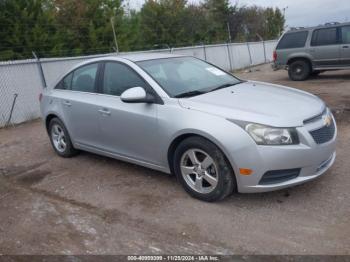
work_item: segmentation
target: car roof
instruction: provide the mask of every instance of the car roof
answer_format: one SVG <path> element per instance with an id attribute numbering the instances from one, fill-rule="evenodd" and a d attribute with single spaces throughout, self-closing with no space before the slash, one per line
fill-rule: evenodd
<path id="1" fill-rule="evenodd" d="M 325 28 L 329 28 L 341 26 L 345 26 L 349 25 L 350 27 L 350 22 L 345 22 L 347 23 L 327 23 L 324 25 L 320 25 L 312 27 L 302 27 L 292 28 L 287 31 L 286 34 L 289 33 L 297 32 L 306 31 L 317 29 Z"/>
<path id="2" fill-rule="evenodd" d="M 86 60 L 74 66 L 72 69 L 73 70 L 81 66 L 91 63 L 95 62 L 99 62 L 109 60 L 113 60 L 120 61 L 120 59 L 123 59 L 128 60 L 132 62 L 137 62 L 150 60 L 163 59 L 170 58 L 185 57 L 184 55 L 180 55 L 167 53 L 150 53 L 143 52 L 145 53 L 137 53 L 121 54 L 109 55 L 96 58 L 91 58 L 93 59 Z"/>
<path id="3" fill-rule="evenodd" d="M 109 60 L 121 61 L 120 60 L 120 59 L 124 59 L 128 60 L 132 62 L 137 62 L 150 60 L 161 59 L 172 58 L 183 57 L 187 57 L 183 55 L 181 55 L 168 53 L 150 52 L 139 52 L 141 53 L 136 53 L 122 54 L 124 53 L 114 55 L 102 56 L 103 57 L 94 58 L 78 63 L 67 72 L 66 72 L 59 77 L 53 82 L 55 86 L 64 76 L 80 67 L 88 64 L 93 63 Z"/>
<path id="4" fill-rule="evenodd" d="M 146 60 L 163 59 L 168 58 L 183 57 L 183 55 L 172 54 L 168 53 L 153 53 L 146 52 L 148 53 L 122 54 L 116 56 L 122 58 L 129 60 L 133 62 L 146 61 Z"/>

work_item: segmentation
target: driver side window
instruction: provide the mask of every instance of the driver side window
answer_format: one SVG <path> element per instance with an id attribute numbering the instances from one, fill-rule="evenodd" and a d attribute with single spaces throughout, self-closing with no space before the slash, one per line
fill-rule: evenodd
<path id="1" fill-rule="evenodd" d="M 103 84 L 103 93 L 110 95 L 119 96 L 126 90 L 133 87 L 142 87 L 147 90 L 145 81 L 135 72 L 127 66 L 120 63 L 114 62 L 106 62 L 104 71 Z"/>

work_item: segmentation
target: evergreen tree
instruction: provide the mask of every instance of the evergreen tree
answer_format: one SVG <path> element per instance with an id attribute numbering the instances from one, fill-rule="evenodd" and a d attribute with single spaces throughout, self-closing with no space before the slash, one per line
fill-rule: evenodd
<path id="1" fill-rule="evenodd" d="M 210 23 L 207 30 L 208 38 L 211 42 L 220 42 L 228 40 L 228 36 L 227 23 L 229 22 L 230 6 L 228 0 L 205 0 L 204 5 L 207 11 L 206 17 Z"/>
<path id="2" fill-rule="evenodd" d="M 261 36 L 265 39 L 275 39 L 283 32 L 285 21 L 284 17 L 280 9 L 264 8 L 255 6 L 245 7 L 231 6 L 228 0 L 205 0 L 201 3 L 188 5 L 187 0 L 147 0 L 139 11 L 131 10 L 123 0 L 12 0 L 0 0 L 0 60 L 31 58 L 34 50 L 41 57 L 68 56 L 113 52 L 115 47 L 112 26 L 114 24 L 120 51 L 126 51 L 194 45 L 202 43 L 208 44 L 228 41 L 228 23 L 233 41 L 256 41 Z"/>

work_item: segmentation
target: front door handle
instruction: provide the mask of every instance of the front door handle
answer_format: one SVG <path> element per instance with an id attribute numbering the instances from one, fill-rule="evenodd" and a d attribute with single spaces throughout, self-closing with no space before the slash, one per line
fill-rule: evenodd
<path id="1" fill-rule="evenodd" d="M 98 112 L 104 115 L 109 115 L 107 116 L 111 115 L 111 112 L 107 109 L 101 109 L 99 110 L 98 111 Z"/>
<path id="2" fill-rule="evenodd" d="M 348 46 L 342 46 L 342 48 L 347 49 L 350 47 Z"/>
<path id="3" fill-rule="evenodd" d="M 63 102 L 64 105 L 70 107 L 72 106 L 71 102 L 67 100 Z"/>

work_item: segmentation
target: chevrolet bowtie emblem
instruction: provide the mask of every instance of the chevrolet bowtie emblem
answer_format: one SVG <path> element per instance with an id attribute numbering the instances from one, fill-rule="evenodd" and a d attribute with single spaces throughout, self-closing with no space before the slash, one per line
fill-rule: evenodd
<path id="1" fill-rule="evenodd" d="M 331 125 L 332 121 L 332 119 L 330 115 L 327 115 L 323 117 L 323 119 L 325 126 L 329 127 Z"/>

